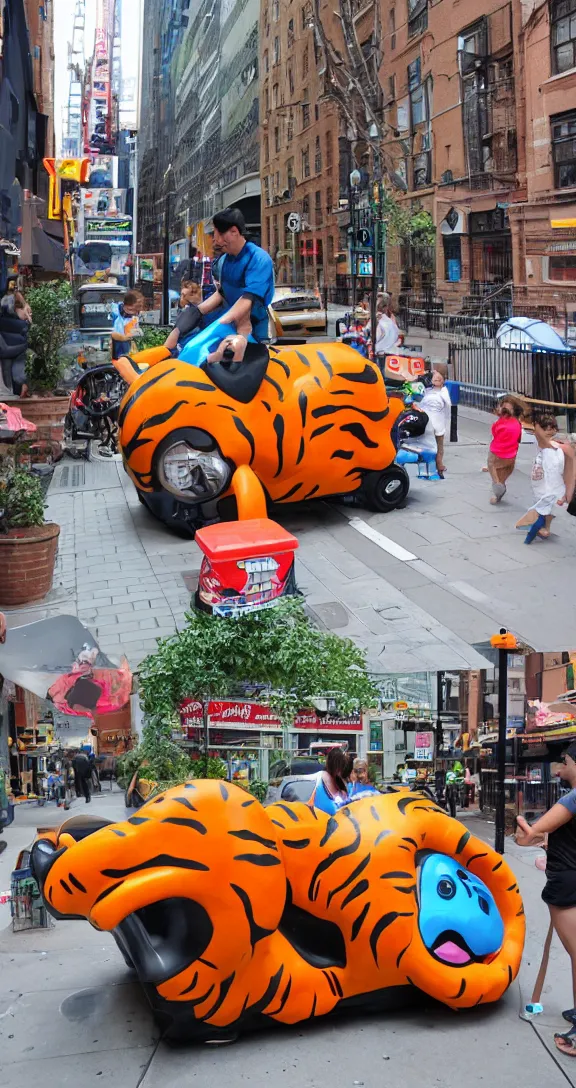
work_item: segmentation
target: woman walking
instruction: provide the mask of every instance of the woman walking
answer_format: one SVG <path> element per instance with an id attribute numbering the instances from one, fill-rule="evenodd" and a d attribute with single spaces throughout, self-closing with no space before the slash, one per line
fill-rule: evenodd
<path id="1" fill-rule="evenodd" d="M 32 319 L 31 310 L 20 291 L 3 297 L 0 309 L 0 358 L 3 383 L 16 396 L 27 396 L 26 374 L 25 376 L 29 329 Z"/>
<path id="2" fill-rule="evenodd" d="M 549 537 L 551 524 L 557 508 L 570 502 L 574 491 L 575 477 L 575 457 L 573 448 L 568 444 L 555 441 L 554 436 L 558 430 L 555 417 L 548 413 L 541 413 L 535 417 L 534 430 L 537 442 L 537 450 L 531 473 L 531 480 L 534 497 L 534 504 L 517 523 L 516 528 L 530 527 L 524 541 L 529 545 L 537 535 L 543 538 Z"/>
<path id="3" fill-rule="evenodd" d="M 547 835 L 546 870 L 547 881 L 541 897 L 549 908 L 552 924 L 571 960 L 574 1007 L 561 1013 L 572 1026 L 567 1034 L 555 1033 L 554 1039 L 557 1049 L 571 1057 L 576 1057 L 576 814 L 576 743 L 572 743 L 563 754 L 557 769 L 558 777 L 572 789 L 564 796 L 543 816 L 530 826 L 522 816 L 517 817 L 516 843 L 521 847 L 542 845 Z"/>
<path id="4" fill-rule="evenodd" d="M 492 505 L 499 504 L 506 491 L 506 482 L 514 470 L 518 450 L 522 435 L 522 425 L 520 421 L 522 414 L 522 405 L 511 396 L 505 396 L 496 402 L 495 412 L 498 418 L 492 426 L 492 440 L 490 444 L 487 465 L 492 481 L 493 494 L 489 500 Z"/>
<path id="5" fill-rule="evenodd" d="M 446 431 L 450 426 L 451 402 L 449 394 L 446 388 L 444 375 L 439 370 L 433 370 L 431 384 L 427 387 L 421 403 L 421 408 L 428 416 L 436 438 L 437 450 L 437 469 L 441 479 L 446 470 L 444 460 L 444 439 Z"/>

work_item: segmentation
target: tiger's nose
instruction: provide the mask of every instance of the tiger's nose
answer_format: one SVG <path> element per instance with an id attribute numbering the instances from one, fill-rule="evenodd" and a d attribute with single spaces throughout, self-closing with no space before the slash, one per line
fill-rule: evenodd
<path id="1" fill-rule="evenodd" d="M 34 876 L 41 890 L 43 889 L 47 877 L 56 859 L 63 853 L 66 848 L 62 847 L 58 850 L 49 840 L 39 840 L 33 846 L 30 857 L 30 865 Z"/>

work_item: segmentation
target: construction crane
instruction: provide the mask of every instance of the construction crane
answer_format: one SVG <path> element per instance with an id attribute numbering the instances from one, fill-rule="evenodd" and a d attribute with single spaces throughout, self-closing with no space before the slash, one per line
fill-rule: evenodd
<path id="1" fill-rule="evenodd" d="M 68 43 L 69 92 L 67 108 L 64 113 L 62 151 L 65 156 L 75 157 L 82 155 L 82 115 L 85 63 L 85 6 L 86 0 L 76 0 L 73 20 L 72 41 Z"/>
<path id="2" fill-rule="evenodd" d="M 113 93 L 115 77 L 119 66 L 119 34 L 120 0 L 97 0 L 96 7 L 95 37 L 93 54 L 87 66 L 82 108 L 83 120 L 83 152 L 87 154 L 115 154 L 116 129 L 117 129 L 114 106 L 116 100 Z M 115 62 L 115 43 L 116 45 L 116 65 Z"/>

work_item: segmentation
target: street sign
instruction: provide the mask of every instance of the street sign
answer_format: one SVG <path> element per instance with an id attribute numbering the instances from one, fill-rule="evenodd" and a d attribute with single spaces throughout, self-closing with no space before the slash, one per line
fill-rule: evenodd
<path id="1" fill-rule="evenodd" d="M 371 233 L 367 227 L 363 227 L 358 229 L 356 236 L 357 241 L 359 245 L 365 247 L 369 247 L 372 243 Z"/>
<path id="2" fill-rule="evenodd" d="M 397 710 L 407 710 L 408 708 L 408 703 L 405 701 L 396 701 L 394 704 L 394 709 Z"/>
<path id="3" fill-rule="evenodd" d="M 286 223 L 288 230 L 294 233 L 300 232 L 302 223 L 300 214 L 296 212 L 292 212 L 288 215 Z"/>

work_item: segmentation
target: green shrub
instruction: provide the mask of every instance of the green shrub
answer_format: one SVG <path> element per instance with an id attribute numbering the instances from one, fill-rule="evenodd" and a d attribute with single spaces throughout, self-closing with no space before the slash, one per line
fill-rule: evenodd
<path id="1" fill-rule="evenodd" d="M 32 311 L 32 323 L 30 327 L 28 341 L 29 350 L 27 358 L 26 371 L 27 382 L 31 390 L 37 392 L 53 392 L 58 386 L 67 362 L 61 355 L 61 350 L 68 337 L 68 331 L 72 324 L 72 292 L 69 282 L 55 281 L 36 286 L 27 292 L 26 297 Z"/>
<path id="2" fill-rule="evenodd" d="M 22 469 L 17 469 L 4 483 L 0 483 L 0 526 L 4 532 L 12 529 L 33 527 L 43 525 L 45 520 L 44 513 L 45 506 L 42 488 L 40 481 L 29 473 Z"/>

